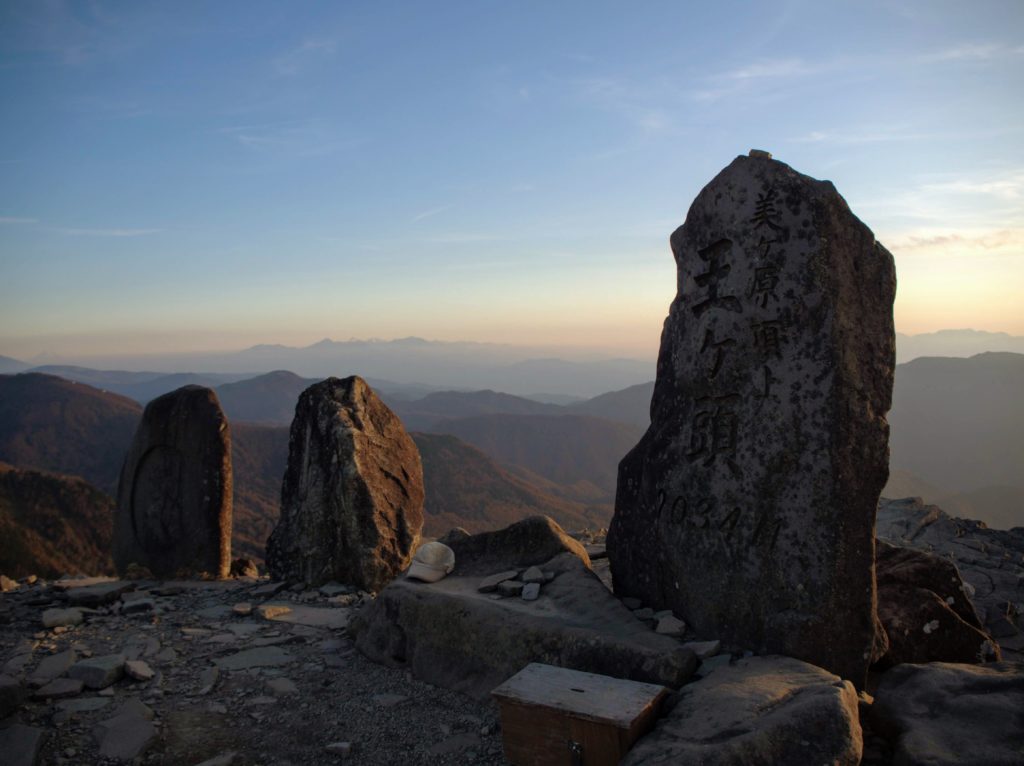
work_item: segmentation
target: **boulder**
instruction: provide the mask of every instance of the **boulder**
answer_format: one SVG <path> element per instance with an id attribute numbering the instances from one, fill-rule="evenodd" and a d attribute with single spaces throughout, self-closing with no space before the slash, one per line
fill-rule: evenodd
<path id="1" fill-rule="evenodd" d="M 705 679 L 682 688 L 676 706 L 657 725 L 653 732 L 640 740 L 622 761 L 623 766 L 653 766 L 657 764 L 699 764 L 703 766 L 747 766 L 753 764 L 835 764 L 839 766 L 855 766 L 860 763 L 862 748 L 857 693 L 851 684 L 820 668 L 788 657 L 768 656 L 738 660 L 734 665 L 721 667 Z"/>
<path id="2" fill-rule="evenodd" d="M 983 629 L 955 564 L 950 561 L 922 551 L 894 546 L 882 541 L 877 541 L 876 566 L 878 590 L 878 613 L 888 635 L 889 649 L 881 661 L 884 666 L 905 663 L 917 663 L 937 661 L 970 663 L 999 659 L 998 646 Z"/>
<path id="3" fill-rule="evenodd" d="M 533 516 L 496 531 L 485 532 L 453 541 L 449 544 L 455 554 L 456 560 L 455 573 L 464 576 L 476 574 L 491 575 L 503 570 L 526 569 L 541 564 L 562 553 L 571 553 L 590 567 L 590 560 L 583 545 L 569 535 L 553 520 L 546 516 Z"/>
<path id="4" fill-rule="evenodd" d="M 288 464 L 283 483 L 280 520 L 267 542 L 267 566 L 274 579 L 303 582 L 314 587 L 334 580 L 377 592 L 408 565 L 417 546 L 423 522 L 423 476 L 419 452 L 400 421 L 361 378 L 354 376 L 344 379 L 330 378 L 307 388 L 299 398 L 290 432 Z"/>
<path id="5" fill-rule="evenodd" d="M 677 267 L 677 292 L 663 330 L 648 431 L 620 463 L 614 516 L 606 540 L 615 592 L 639 598 L 656 609 L 671 609 L 699 634 L 764 653 L 778 653 L 812 662 L 862 686 L 875 645 L 874 522 L 879 493 L 888 478 L 888 423 L 895 358 L 893 315 L 895 276 L 893 260 L 829 182 L 814 180 L 761 153 L 737 158 L 702 190 L 670 240 Z"/>
<path id="6" fill-rule="evenodd" d="M 961 574 L 971 600 L 985 632 L 998 640 L 1002 656 L 1006 660 L 1024 661 L 1024 604 L 1019 583 L 1024 582 L 1024 526 L 1008 530 L 989 529 L 981 522 L 951 517 L 939 507 L 923 503 L 920 498 L 907 498 L 898 500 L 883 500 L 879 507 L 877 533 L 878 537 L 896 545 L 931 552 L 954 563 Z"/>
<path id="7" fill-rule="evenodd" d="M 894 745 L 894 762 L 904 766 L 1016 766 L 1024 762 L 1024 663 L 999 662 L 980 666 L 950 663 L 912 664 L 897 665 L 882 675 L 871 708 L 871 721 L 875 729 L 887 736 Z"/>
<path id="8" fill-rule="evenodd" d="M 144 567 L 160 578 L 208 573 L 222 578 L 228 575 L 231 558 L 232 503 L 231 431 L 215 393 L 209 388 L 189 385 L 159 397 L 147 404 L 120 475 L 114 528 L 113 557 L 117 570 L 124 575 L 132 564 Z"/>
<path id="9" fill-rule="evenodd" d="M 582 557 L 573 552 L 563 552 L 541 563 L 520 548 L 515 557 L 502 560 L 498 555 L 500 533 L 488 533 L 492 537 L 468 545 L 463 554 L 456 552 L 456 571 L 437 583 L 428 584 L 405 578 L 395 580 L 353 618 L 348 629 L 355 635 L 357 648 L 371 660 L 394 667 L 408 667 L 418 679 L 485 700 L 491 690 L 533 661 L 677 688 L 693 674 L 697 658 L 674 639 L 656 634 L 636 618 L 606 589 Z M 497 599 L 478 591 L 481 571 L 521 564 L 523 557 L 555 575 L 533 602 L 518 598 Z M 518 540 L 519 529 L 508 538 Z M 480 558 L 469 556 L 470 549 Z"/>

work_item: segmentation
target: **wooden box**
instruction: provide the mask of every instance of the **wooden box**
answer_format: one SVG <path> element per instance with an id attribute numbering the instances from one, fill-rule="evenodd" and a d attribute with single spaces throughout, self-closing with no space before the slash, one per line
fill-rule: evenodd
<path id="1" fill-rule="evenodd" d="M 635 741 L 653 726 L 662 700 L 668 690 L 662 686 L 625 680 L 537 663 L 532 663 L 491 692 L 500 706 L 505 756 L 515 766 L 616 766 Z"/>

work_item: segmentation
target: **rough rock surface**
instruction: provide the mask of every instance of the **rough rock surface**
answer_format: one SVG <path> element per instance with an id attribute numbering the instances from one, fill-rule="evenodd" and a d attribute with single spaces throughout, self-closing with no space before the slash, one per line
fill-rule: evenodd
<path id="1" fill-rule="evenodd" d="M 372 660 L 395 667 L 406 667 L 419 679 L 481 698 L 532 661 L 591 672 L 678 687 L 692 675 L 697 657 L 674 638 L 658 635 L 631 614 L 590 570 L 584 552 L 566 551 L 541 564 L 541 569 L 555 575 L 542 589 L 536 601 L 478 592 L 483 573 L 531 565 L 539 562 L 518 544 L 509 544 L 506 557 L 501 555 L 500 540 L 521 541 L 525 531 L 511 528 L 457 542 L 455 571 L 432 585 L 405 578 L 394 581 L 352 620 L 357 648 Z M 551 534 L 537 536 L 553 546 L 568 537 L 551 521 Z"/>
<path id="2" fill-rule="evenodd" d="M 281 583 L 231 581 L 127 582 L 124 600 L 143 593 L 156 602 L 154 611 L 126 615 L 122 600 L 87 612 L 83 624 L 40 631 L 41 612 L 65 604 L 68 590 L 41 581 L 0 599 L 0 666 L 12 681 L 0 677 L 0 764 L 114 765 L 115 759 L 136 756 L 151 766 L 193 766 L 205 762 L 234 766 L 319 766 L 338 762 L 341 751 L 326 748 L 344 742 L 351 761 L 365 766 L 478 764 L 482 766 L 505 765 L 496 704 L 425 684 L 401 670 L 372 663 L 355 649 L 342 619 L 324 620 L 319 613 L 349 614 L 370 595 L 353 590 L 345 607 L 315 591 L 281 591 Z M 48 659 L 62 655 L 59 673 L 66 674 L 75 654 L 82 658 L 120 655 L 145 662 L 155 673 L 146 681 L 126 676 L 99 692 L 87 689 L 68 699 L 32 699 L 25 696 L 25 681 Z M 234 603 L 261 604 L 260 590 L 294 606 L 291 615 L 309 621 L 289 623 L 234 614 Z"/>
<path id="3" fill-rule="evenodd" d="M 880 540 L 876 546 L 876 563 L 879 617 L 887 633 L 889 648 L 881 663 L 887 665 L 940 661 L 969 663 L 999 659 L 998 645 L 984 631 L 957 568 L 951 561 L 923 551 L 895 546 Z"/>
<path id="4" fill-rule="evenodd" d="M 545 562 L 562 553 L 571 553 L 590 567 L 590 559 L 583 545 L 565 532 L 555 521 L 546 516 L 533 516 L 496 531 L 482 533 L 455 540 L 449 544 L 455 555 L 456 566 L 455 573 L 461 576 L 474 574 L 489 575 L 506 570 L 527 570 Z"/>
<path id="5" fill-rule="evenodd" d="M 658 723 L 654 731 L 639 741 L 622 762 L 624 766 L 652 766 L 656 764 L 700 764 L 704 766 L 747 766 L 751 764 L 831 764 L 855 766 L 861 762 L 862 747 L 857 694 L 851 684 L 822 669 L 791 658 L 768 656 L 740 660 L 733 665 L 719 668 L 699 682 L 684 687 L 673 710 Z"/>
<path id="6" fill-rule="evenodd" d="M 670 608 L 699 633 L 751 648 L 801 658 L 863 685 L 875 635 L 874 526 L 876 503 L 888 476 L 888 423 L 894 363 L 893 305 L 895 282 L 893 259 L 830 184 L 803 176 L 782 163 L 761 156 L 737 158 L 700 192 L 671 242 L 678 270 L 678 291 L 663 330 L 648 432 L 620 464 L 615 512 L 606 541 L 617 594 L 639 597 L 656 609 Z"/>
<path id="7" fill-rule="evenodd" d="M 318 586 L 336 580 L 376 592 L 409 564 L 422 530 L 424 493 L 421 461 L 417 448 L 400 421 L 361 378 L 354 376 L 344 379 L 330 378 L 306 389 L 299 398 L 290 433 L 288 464 L 282 488 L 281 516 L 267 543 L 266 565 L 274 578 Z"/>
<path id="8" fill-rule="evenodd" d="M 1024 527 L 1005 530 L 990 529 L 980 522 L 951 517 L 936 506 L 923 504 L 918 497 L 898 500 L 883 500 L 879 506 L 877 530 L 878 537 L 896 545 L 910 547 L 931 552 L 948 559 L 958 567 L 985 632 L 997 640 L 1004 660 L 1024 661 Z"/>
<path id="9" fill-rule="evenodd" d="M 125 573 L 132 564 L 146 568 L 157 577 L 189 576 L 208 573 L 218 577 L 227 577 L 231 559 L 232 493 L 231 441 L 229 426 L 213 390 L 192 384 L 159 397 L 147 405 L 121 472 L 114 528 L 113 559 L 119 572 Z"/>
<path id="10" fill-rule="evenodd" d="M 887 734 L 895 743 L 895 762 L 903 766 L 1015 766 L 1024 763 L 1024 664 L 1003 662 L 979 666 L 953 663 L 909 664 L 899 665 L 886 672 L 880 680 L 871 709 L 871 717 L 877 729 Z"/>

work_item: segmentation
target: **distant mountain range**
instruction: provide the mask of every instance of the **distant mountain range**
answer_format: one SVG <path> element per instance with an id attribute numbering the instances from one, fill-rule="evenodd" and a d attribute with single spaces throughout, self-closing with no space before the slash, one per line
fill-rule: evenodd
<path id="1" fill-rule="evenodd" d="M 112 356 L 97 358 L 49 358 L 32 363 L 0 356 L 0 375 L 36 369 L 127 395 L 141 402 L 191 381 L 213 387 L 276 370 L 289 370 L 301 377 L 312 379 L 357 374 L 368 380 L 378 392 L 389 393 L 395 398 L 417 399 L 433 391 L 458 389 L 468 391 L 495 390 L 550 403 L 565 404 L 650 381 L 656 372 L 654 358 L 609 358 L 607 354 L 573 348 L 547 348 L 488 343 L 432 341 L 413 337 L 390 340 L 322 340 L 309 346 L 259 345 L 243 350 L 219 353 Z M 914 335 L 896 333 L 897 361 L 906 362 L 921 356 L 966 357 L 989 351 L 1024 353 L 1024 337 L 969 329 L 953 329 Z M 87 379 L 82 368 L 94 369 L 151 370 L 145 373 L 104 373 L 104 377 Z M 181 377 L 176 379 L 156 380 L 170 373 Z"/>

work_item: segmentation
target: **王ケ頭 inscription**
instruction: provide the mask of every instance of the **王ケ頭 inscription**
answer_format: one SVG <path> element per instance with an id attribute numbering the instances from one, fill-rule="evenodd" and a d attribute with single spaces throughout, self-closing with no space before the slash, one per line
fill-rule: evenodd
<path id="1" fill-rule="evenodd" d="M 702 190 L 671 242 L 678 272 L 677 293 L 663 331 L 649 431 L 620 464 L 615 516 L 609 532 L 608 545 L 616 591 L 677 612 L 701 634 L 758 651 L 778 652 L 810 661 L 862 685 L 875 638 L 874 508 L 888 472 L 888 425 L 894 358 L 892 307 L 896 285 L 892 258 L 828 182 L 816 181 L 766 157 L 739 157 Z"/>

